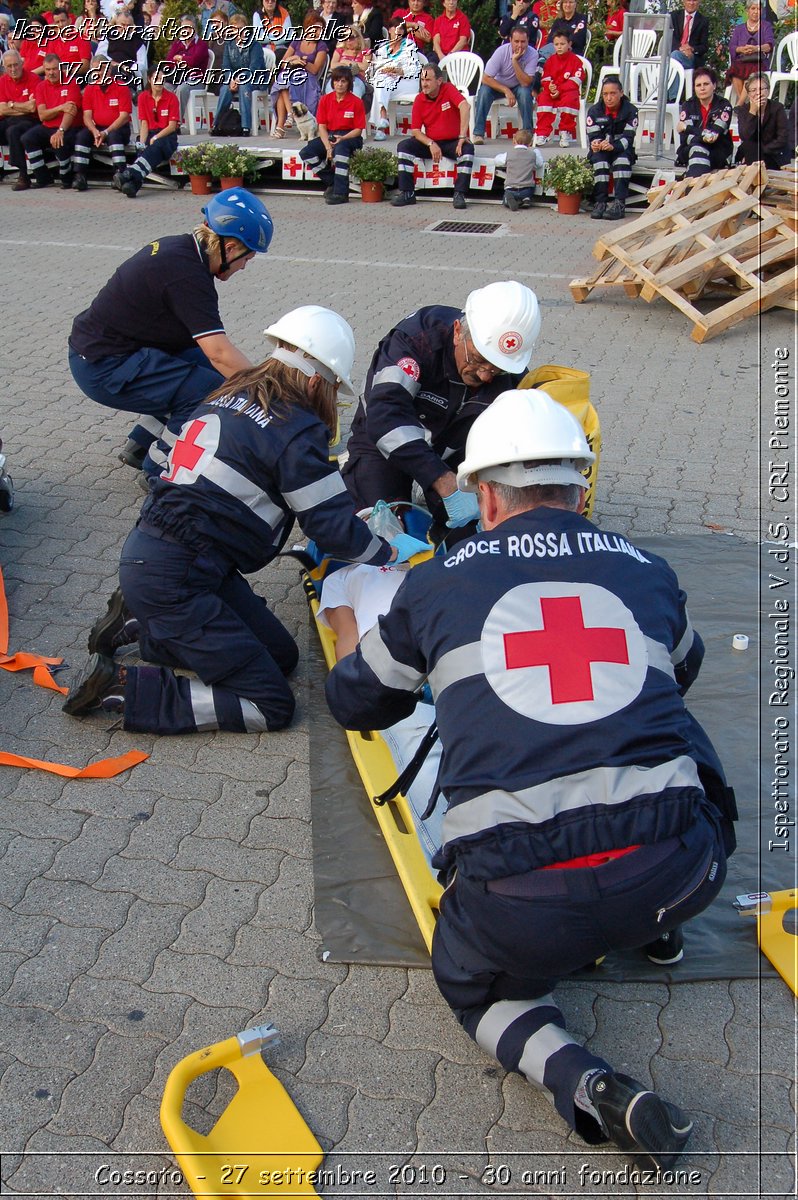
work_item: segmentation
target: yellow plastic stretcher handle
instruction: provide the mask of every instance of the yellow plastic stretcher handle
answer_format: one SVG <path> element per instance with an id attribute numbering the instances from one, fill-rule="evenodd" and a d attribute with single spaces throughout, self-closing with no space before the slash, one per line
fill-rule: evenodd
<path id="1" fill-rule="evenodd" d="M 259 1053 L 262 1042 L 276 1035 L 270 1026 L 237 1035 L 197 1051 L 177 1063 L 167 1079 L 160 1111 L 162 1127 L 187 1182 L 196 1197 L 317 1196 L 312 1176 L 323 1160 L 322 1149 L 283 1087 L 267 1068 Z M 189 1085 L 203 1075 L 221 1067 L 231 1072 L 239 1088 L 207 1136 L 199 1133 L 184 1122 L 181 1112 Z"/>

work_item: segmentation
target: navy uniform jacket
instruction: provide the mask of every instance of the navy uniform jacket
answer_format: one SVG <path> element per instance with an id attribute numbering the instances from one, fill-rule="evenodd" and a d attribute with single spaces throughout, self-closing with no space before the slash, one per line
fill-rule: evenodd
<path id="1" fill-rule="evenodd" d="M 616 153 L 623 151 L 627 153 L 631 164 L 635 161 L 634 143 L 638 124 L 638 110 L 624 95 L 617 113 L 613 114 L 608 113 L 603 102 L 599 101 L 588 109 L 586 120 L 586 127 L 588 146 L 592 140 L 610 140 Z"/>
<path id="2" fill-rule="evenodd" d="M 244 573 L 256 571 L 272 560 L 286 542 L 296 517 L 304 533 L 325 553 L 350 561 L 382 565 L 390 559 L 390 548 L 358 518 L 337 467 L 330 461 L 327 429 L 316 415 L 296 405 L 284 405 L 268 415 L 243 392 L 201 404 L 184 424 L 160 477 L 150 481 L 151 492 L 142 509 L 140 524 L 154 526 L 187 547 L 219 556 Z"/>
<path id="3" fill-rule="evenodd" d="M 704 130 L 719 134 L 715 143 L 706 144 L 712 149 L 719 160 L 722 155 L 726 160 L 732 153 L 732 140 L 729 130 L 733 115 L 732 103 L 715 93 L 711 102 L 706 126 L 703 125 L 701 102 L 694 96 L 682 102 L 680 110 L 680 120 L 686 127 L 680 136 L 680 145 L 676 163 L 682 158 L 686 162 L 685 152 L 694 142 L 701 141 Z"/>
<path id="4" fill-rule="evenodd" d="M 427 677 L 434 696 L 443 755 L 439 784 L 449 804 L 443 823 L 443 847 L 433 865 L 481 880 L 509 876 L 601 851 L 659 842 L 687 831 L 706 802 L 697 769 L 697 744 L 709 743 L 680 698 L 698 672 L 704 645 L 693 632 L 675 574 L 662 558 L 638 550 L 619 535 L 602 533 L 585 518 L 569 511 L 542 508 L 510 517 L 496 529 L 476 535 L 409 573 L 387 614 L 364 637 L 357 651 L 339 662 L 328 677 L 327 698 L 334 717 L 348 729 L 384 728 L 413 711 L 416 687 Z"/>
<path id="5" fill-rule="evenodd" d="M 503 375 L 477 388 L 467 387 L 461 380 L 455 364 L 452 331 L 454 321 L 462 316 L 460 309 L 446 306 L 431 306 L 420 309 L 403 320 L 382 339 L 371 362 L 361 400 L 352 422 L 348 451 L 353 460 L 361 449 L 375 448 L 400 471 L 417 481 L 425 490 L 448 471 L 456 470 L 463 458 L 467 435 L 473 421 L 501 392 L 514 387 L 518 376 Z"/>

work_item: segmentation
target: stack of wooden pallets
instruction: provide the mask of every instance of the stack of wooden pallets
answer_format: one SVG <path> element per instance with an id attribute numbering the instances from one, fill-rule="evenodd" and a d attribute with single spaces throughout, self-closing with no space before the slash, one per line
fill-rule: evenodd
<path id="1" fill-rule="evenodd" d="M 796 263 L 796 172 L 775 172 L 767 196 L 768 174 L 762 163 L 718 172 L 651 190 L 646 214 L 604 236 L 596 243 L 593 253 L 602 265 L 590 278 L 573 280 L 570 286 L 575 301 L 583 302 L 596 287 L 622 287 L 628 296 L 651 301 L 660 295 L 693 321 L 692 339 L 700 344 L 744 320 L 777 305 L 795 309 L 798 292 L 798 267 Z M 721 301 L 707 313 L 699 310 L 694 302 L 712 297 Z"/>

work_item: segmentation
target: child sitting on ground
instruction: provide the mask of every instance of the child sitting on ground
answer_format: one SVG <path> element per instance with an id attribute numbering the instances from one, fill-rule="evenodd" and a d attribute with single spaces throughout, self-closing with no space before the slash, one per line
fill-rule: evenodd
<path id="1" fill-rule="evenodd" d="M 572 52 L 570 28 L 563 23 L 555 23 L 552 41 L 556 52 L 547 59 L 543 72 L 540 93 L 538 101 L 535 146 L 546 145 L 553 131 L 555 119 L 559 113 L 560 147 L 567 147 L 576 134 L 576 120 L 579 112 L 581 87 L 585 79 L 585 67 L 580 57 Z"/>
<path id="2" fill-rule="evenodd" d="M 523 129 L 516 132 L 513 138 L 513 147 L 510 151 L 501 153 L 495 156 L 495 164 L 506 168 L 504 194 L 502 203 L 512 211 L 531 207 L 536 181 L 536 172 L 544 166 L 543 156 L 532 147 L 532 132 Z"/>

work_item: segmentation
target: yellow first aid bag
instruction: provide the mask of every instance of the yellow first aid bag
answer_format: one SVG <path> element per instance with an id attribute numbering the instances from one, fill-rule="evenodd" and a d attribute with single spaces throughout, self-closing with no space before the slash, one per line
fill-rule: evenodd
<path id="1" fill-rule="evenodd" d="M 551 364 L 547 364 L 530 371 L 517 386 L 522 389 L 535 388 L 544 391 L 569 411 L 582 426 L 589 446 L 596 456 L 586 476 L 589 486 L 586 496 L 585 515 L 591 517 L 594 505 L 595 490 L 601 451 L 601 433 L 598 415 L 590 400 L 590 374 L 577 369 Z"/>

